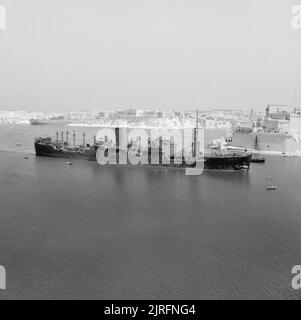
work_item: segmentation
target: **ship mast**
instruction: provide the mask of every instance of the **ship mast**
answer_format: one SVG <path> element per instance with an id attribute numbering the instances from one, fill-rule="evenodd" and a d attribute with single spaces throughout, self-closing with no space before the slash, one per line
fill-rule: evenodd
<path id="1" fill-rule="evenodd" d="M 85 147 L 85 136 L 86 136 L 84 132 L 83 134 L 83 147 Z"/>
<path id="2" fill-rule="evenodd" d="M 199 126 L 198 122 L 199 116 L 199 112 L 197 108 L 196 110 L 196 123 L 194 131 L 194 135 L 193 148 L 193 157 L 195 158 L 197 155 L 197 138 Z"/>
<path id="3" fill-rule="evenodd" d="M 294 109 L 295 107 L 294 113 L 298 112 L 297 111 L 297 90 L 295 87 L 294 94 Z"/>

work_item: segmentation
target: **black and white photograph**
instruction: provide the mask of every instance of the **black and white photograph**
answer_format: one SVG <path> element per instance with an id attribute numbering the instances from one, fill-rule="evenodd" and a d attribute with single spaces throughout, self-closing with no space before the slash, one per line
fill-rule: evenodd
<path id="1" fill-rule="evenodd" d="M 173 316 L 201 318 L 198 302 L 212 300 L 301 300 L 301 0 L 0 0 L 0 300 L 102 300 L 99 314 L 105 318 L 166 318 Z"/>

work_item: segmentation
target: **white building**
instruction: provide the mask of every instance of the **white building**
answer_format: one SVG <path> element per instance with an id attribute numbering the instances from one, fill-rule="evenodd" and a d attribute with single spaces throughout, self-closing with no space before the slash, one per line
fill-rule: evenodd
<path id="1" fill-rule="evenodd" d="M 223 120 L 210 119 L 206 119 L 205 122 L 205 128 L 208 129 L 231 129 L 232 127 L 232 125 L 230 121 L 225 119 Z"/>
<path id="2" fill-rule="evenodd" d="M 287 133 L 289 133 L 290 129 L 290 121 L 286 120 L 278 119 L 265 118 L 264 121 L 263 127 L 265 132 Z"/>
<path id="3" fill-rule="evenodd" d="M 301 141 L 301 111 L 296 111 L 295 113 L 291 114 L 290 119 L 290 132 L 294 138 L 298 141 Z"/>
<path id="4" fill-rule="evenodd" d="M 276 119 L 284 119 L 289 120 L 290 113 L 291 111 L 289 106 L 287 105 L 268 105 L 266 109 L 266 116 L 267 118 Z"/>

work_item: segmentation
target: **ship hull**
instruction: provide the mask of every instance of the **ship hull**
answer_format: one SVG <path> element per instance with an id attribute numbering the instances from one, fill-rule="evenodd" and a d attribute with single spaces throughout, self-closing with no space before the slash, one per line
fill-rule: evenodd
<path id="1" fill-rule="evenodd" d="M 215 156 L 209 156 L 204 158 L 204 170 L 232 170 L 249 169 L 252 157 L 251 153 L 246 155 L 237 155 Z M 41 144 L 36 142 L 35 147 L 36 155 L 42 157 L 48 157 L 68 159 L 79 159 L 91 161 L 96 161 L 96 155 L 97 151 L 94 147 L 83 151 L 77 151 L 62 149 L 55 149 L 54 146 Z M 158 164 L 151 164 L 150 157 L 147 165 L 164 167 L 191 168 L 195 167 L 197 165 L 194 163 L 189 165 L 184 162 L 184 160 L 182 164 L 175 164 L 171 158 L 170 164 L 163 164 L 161 159 Z"/>
<path id="2" fill-rule="evenodd" d="M 65 125 L 71 122 L 69 122 L 63 119 L 55 119 L 45 120 L 31 119 L 30 121 L 30 125 L 36 126 L 51 125 Z"/>
<path id="3" fill-rule="evenodd" d="M 71 151 L 59 149 L 55 149 L 54 147 L 37 143 L 35 143 L 35 148 L 36 156 L 45 157 L 61 158 L 66 159 L 80 159 L 92 161 L 96 161 L 96 154 L 95 150 L 86 150 L 82 152 L 78 151 Z"/>

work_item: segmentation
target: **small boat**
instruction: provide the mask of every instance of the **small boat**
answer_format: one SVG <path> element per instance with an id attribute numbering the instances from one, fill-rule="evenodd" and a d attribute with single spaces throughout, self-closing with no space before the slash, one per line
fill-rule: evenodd
<path id="1" fill-rule="evenodd" d="M 272 183 L 272 179 L 271 175 L 268 179 L 270 184 L 267 188 L 268 191 L 273 191 L 278 189 L 278 186 L 277 185 L 273 185 Z"/>
<path id="2" fill-rule="evenodd" d="M 66 162 L 67 167 L 68 166 L 72 166 L 73 165 L 72 162 Z"/>
<path id="3" fill-rule="evenodd" d="M 278 190 L 278 186 L 276 186 L 272 185 L 272 186 L 267 187 L 268 192 L 269 191 Z"/>
<path id="4" fill-rule="evenodd" d="M 242 165 L 236 165 L 234 168 L 235 172 L 236 171 L 248 170 L 250 168 L 248 166 Z"/>
<path id="5" fill-rule="evenodd" d="M 254 156 L 254 154 L 251 160 L 252 163 L 265 163 L 265 158 L 262 156 Z"/>

